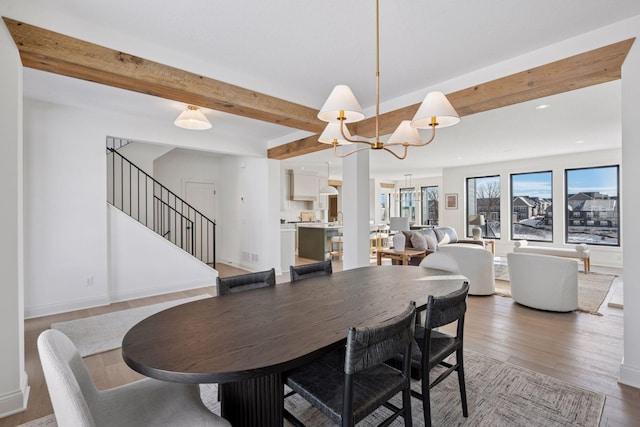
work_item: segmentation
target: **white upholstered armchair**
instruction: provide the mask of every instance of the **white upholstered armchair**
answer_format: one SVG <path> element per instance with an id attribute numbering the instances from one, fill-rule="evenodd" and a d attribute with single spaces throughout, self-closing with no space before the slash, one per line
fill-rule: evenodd
<path id="1" fill-rule="evenodd" d="M 425 260 L 431 256 L 437 254 L 444 254 L 453 258 L 458 266 L 458 272 L 468 278 L 469 282 L 469 295 L 491 295 L 495 293 L 495 276 L 493 262 L 494 258 L 491 252 L 478 245 L 451 244 L 439 246 L 436 253 L 426 257 Z"/>
<path id="2" fill-rule="evenodd" d="M 535 254 L 515 253 L 507 253 L 507 260 L 511 285 L 511 291 L 513 300 L 523 305 L 538 309 L 563 312 L 574 311 L 578 306 L 578 264 L 576 260 L 552 256 Z"/>

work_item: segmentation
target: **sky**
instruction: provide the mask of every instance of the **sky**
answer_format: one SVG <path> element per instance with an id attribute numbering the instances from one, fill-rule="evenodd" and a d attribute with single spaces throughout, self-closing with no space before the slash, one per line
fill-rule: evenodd
<path id="1" fill-rule="evenodd" d="M 618 196 L 618 167 L 614 166 L 594 168 L 567 170 L 567 181 L 570 194 L 574 194 L 579 192 L 596 191 L 613 196 Z"/>

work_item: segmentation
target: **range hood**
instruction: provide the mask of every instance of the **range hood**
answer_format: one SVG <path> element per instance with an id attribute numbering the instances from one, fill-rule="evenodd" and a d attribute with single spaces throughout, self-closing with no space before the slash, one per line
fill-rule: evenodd
<path id="1" fill-rule="evenodd" d="M 290 200 L 297 201 L 318 201 L 319 182 L 317 176 L 290 172 Z"/>

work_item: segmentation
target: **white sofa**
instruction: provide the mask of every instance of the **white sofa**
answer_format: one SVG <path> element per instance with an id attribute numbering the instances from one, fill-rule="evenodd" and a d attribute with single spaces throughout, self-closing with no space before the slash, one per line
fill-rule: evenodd
<path id="1" fill-rule="evenodd" d="M 579 259 L 583 261 L 585 274 L 590 272 L 590 250 L 586 244 L 579 244 L 572 248 L 563 248 L 529 245 L 527 240 L 514 241 L 514 252 L 523 253 L 529 253 L 561 257 L 566 257 Z"/>
<path id="2" fill-rule="evenodd" d="M 435 254 L 427 256 L 425 260 L 432 256 L 437 254 L 450 256 L 458 264 L 458 273 L 467 277 L 469 281 L 469 295 L 491 295 L 495 293 L 495 279 L 493 261 L 493 254 L 479 245 L 471 244 L 450 244 L 439 246 Z"/>
<path id="3" fill-rule="evenodd" d="M 578 306 L 578 262 L 573 259 L 545 255 L 524 253 L 507 253 L 507 260 L 511 285 L 512 299 L 518 303 L 533 308 L 551 311 L 566 312 L 575 310 Z"/>

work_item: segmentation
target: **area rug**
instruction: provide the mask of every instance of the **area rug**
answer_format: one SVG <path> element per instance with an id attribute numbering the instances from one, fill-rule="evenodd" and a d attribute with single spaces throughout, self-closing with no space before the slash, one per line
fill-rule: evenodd
<path id="1" fill-rule="evenodd" d="M 508 363 L 499 361 L 469 350 L 465 350 L 465 372 L 469 413 L 469 418 L 463 418 L 457 380 L 455 373 L 431 390 L 433 426 L 457 426 L 492 427 L 575 426 L 598 427 L 606 396 Z M 285 407 L 307 426 L 322 427 L 333 425 L 327 418 L 297 394 L 286 400 Z M 201 385 L 201 397 L 208 408 L 219 415 L 220 410 L 217 398 L 217 384 Z M 412 402 L 412 417 L 414 426 L 425 426 L 421 402 L 413 397 Z M 383 407 L 361 422 L 359 426 L 375 426 L 389 413 Z M 25 424 L 24 427 L 56 427 L 55 417 L 51 415 Z M 395 421 L 392 426 L 405 425 L 401 419 Z M 419 390 L 419 382 L 413 381 L 412 388 Z M 398 395 L 396 404 L 401 402 Z M 285 421 L 284 426 L 292 425 Z"/>
<path id="2" fill-rule="evenodd" d="M 211 297 L 208 293 L 197 296 L 113 312 L 105 314 L 51 324 L 51 329 L 57 329 L 67 335 L 76 346 L 83 357 L 119 348 L 126 333 L 134 325 L 149 316 L 163 310 L 177 305 L 196 300 Z"/>
<path id="3" fill-rule="evenodd" d="M 595 273 L 585 274 L 579 271 L 578 276 L 578 311 L 597 315 L 601 315 L 598 310 L 608 293 L 615 276 Z M 510 282 L 505 280 L 496 280 L 496 289 L 495 293 L 500 296 L 511 297 L 511 293 Z"/>

